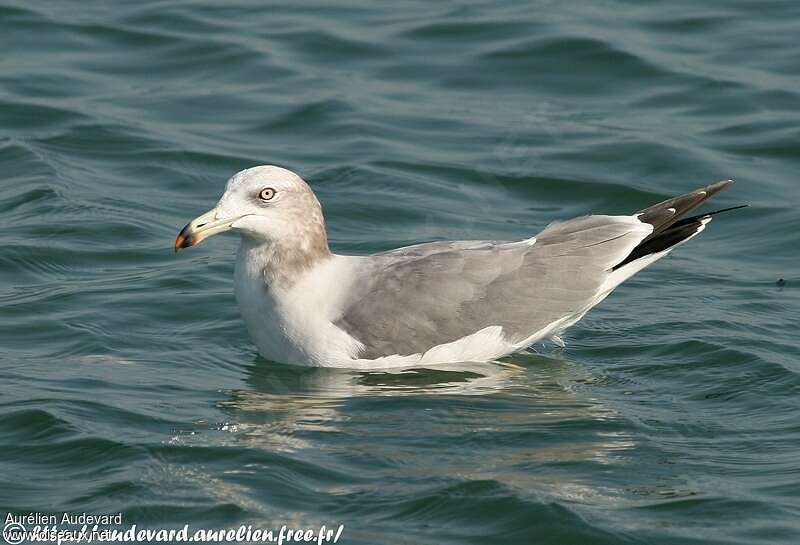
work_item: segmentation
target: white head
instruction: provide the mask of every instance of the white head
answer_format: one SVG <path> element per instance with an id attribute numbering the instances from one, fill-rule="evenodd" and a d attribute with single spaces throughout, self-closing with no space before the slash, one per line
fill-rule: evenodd
<path id="1" fill-rule="evenodd" d="M 281 247 L 312 257 L 329 254 L 320 203 L 307 183 L 296 174 L 286 169 L 275 166 L 257 166 L 239 172 L 228 180 L 225 191 L 215 207 L 186 225 L 176 239 L 175 251 L 198 244 L 207 237 L 229 230 L 236 230 L 253 245 L 265 245 Z"/>

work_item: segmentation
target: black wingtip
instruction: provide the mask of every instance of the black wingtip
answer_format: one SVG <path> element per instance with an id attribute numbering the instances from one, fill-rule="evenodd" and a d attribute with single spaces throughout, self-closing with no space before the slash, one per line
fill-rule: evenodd
<path id="1" fill-rule="evenodd" d="M 712 216 L 721 213 L 739 209 L 746 208 L 750 206 L 749 204 L 741 204 L 743 205 L 739 205 L 718 210 L 703 214 L 702 217 Z"/>
<path id="2" fill-rule="evenodd" d="M 714 195 L 719 192 L 727 189 L 736 182 L 731 179 L 727 179 L 711 184 L 700 190 L 705 192 L 708 198 Z"/>
<path id="3" fill-rule="evenodd" d="M 732 179 L 726 179 L 713 183 L 706 187 L 711 188 L 724 188 L 729 186 L 735 183 L 736 182 Z"/>
<path id="4" fill-rule="evenodd" d="M 640 211 L 637 215 L 638 219 L 653 226 L 653 232 L 639 243 L 626 258 L 611 270 L 615 270 L 641 257 L 665 250 L 689 238 L 698 232 L 707 218 L 720 213 L 743 208 L 750 205 L 745 204 L 688 217 L 683 217 L 689 212 L 699 206 L 717 193 L 733 185 L 734 181 L 729 179 L 717 182 L 688 193 L 667 200 Z"/>
<path id="5" fill-rule="evenodd" d="M 682 219 L 672 225 L 675 226 L 680 226 L 685 225 L 691 223 L 700 219 L 704 219 L 721 213 L 740 209 L 750 207 L 749 203 L 735 206 L 709 212 Z"/>

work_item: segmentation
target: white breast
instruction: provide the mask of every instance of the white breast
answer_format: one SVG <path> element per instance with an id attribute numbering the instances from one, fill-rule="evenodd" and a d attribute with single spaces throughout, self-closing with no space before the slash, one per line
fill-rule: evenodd
<path id="1" fill-rule="evenodd" d="M 342 295 L 347 290 L 347 279 L 351 277 L 349 273 L 358 258 L 336 256 L 301 274 L 290 287 L 266 285 L 263 272 L 265 264 L 257 252 L 243 244 L 238 252 L 235 270 L 235 292 L 240 311 L 249 333 L 262 356 L 275 361 L 312 366 L 338 366 L 347 367 L 361 348 L 360 343 L 332 323 L 338 316 Z"/>

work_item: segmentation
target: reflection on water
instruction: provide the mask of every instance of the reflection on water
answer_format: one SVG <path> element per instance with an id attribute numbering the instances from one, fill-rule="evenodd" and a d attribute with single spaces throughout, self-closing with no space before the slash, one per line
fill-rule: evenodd
<path id="1" fill-rule="evenodd" d="M 587 394 L 582 384 L 593 380 L 586 369 L 567 360 L 530 355 L 519 355 L 501 362 L 452 364 L 428 369 L 389 370 L 377 372 L 300 368 L 276 365 L 257 358 L 248 368 L 247 388 L 230 390 L 218 406 L 228 415 L 226 444 L 330 463 L 331 458 L 355 464 L 352 471 L 384 480 L 390 475 L 406 485 L 411 480 L 440 478 L 443 471 L 455 477 L 500 482 L 527 495 L 544 493 L 573 501 L 590 501 L 624 492 L 598 489 L 583 478 L 588 462 L 593 466 L 624 466 L 637 442 L 625 431 L 615 410 Z M 486 453 L 476 458 L 475 451 Z"/>
<path id="2" fill-rule="evenodd" d="M 348 414 L 347 402 L 357 398 L 362 401 L 377 397 L 394 396 L 457 395 L 480 395 L 499 391 L 509 384 L 514 376 L 524 372 L 524 368 L 509 364 L 483 363 L 466 363 L 462 365 L 440 366 L 434 369 L 399 369 L 371 372 L 324 368 L 301 368 L 274 364 L 257 357 L 250 367 L 247 381 L 253 388 L 227 391 L 229 398 L 219 403 L 237 422 L 231 427 L 252 446 L 282 450 L 290 450 L 312 446 L 301 437 L 303 431 L 338 432 L 337 424 L 344 419 L 353 419 Z"/>

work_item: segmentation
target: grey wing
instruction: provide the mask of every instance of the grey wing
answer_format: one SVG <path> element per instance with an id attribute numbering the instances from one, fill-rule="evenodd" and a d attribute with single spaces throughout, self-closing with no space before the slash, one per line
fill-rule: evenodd
<path id="1" fill-rule="evenodd" d="M 520 342 L 557 321 L 581 314 L 595 304 L 612 268 L 627 256 L 636 245 L 652 232 L 652 227 L 631 216 L 588 216 L 550 225 L 534 239 L 517 242 L 438 242 L 408 247 L 369 257 L 360 273 L 360 290 L 348 303 L 337 325 L 365 345 L 361 358 L 422 353 L 435 346 L 456 340 L 490 326 L 501 326 L 504 337 L 513 342 Z"/>

